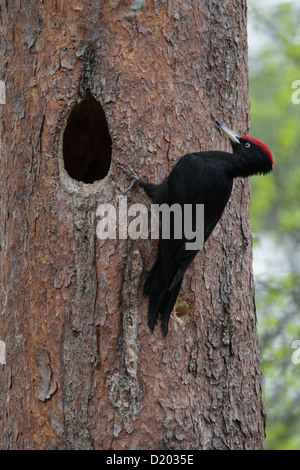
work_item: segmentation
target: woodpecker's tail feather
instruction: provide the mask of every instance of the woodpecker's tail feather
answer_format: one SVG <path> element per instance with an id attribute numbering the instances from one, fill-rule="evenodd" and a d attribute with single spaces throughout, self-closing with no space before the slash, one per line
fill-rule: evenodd
<path id="1" fill-rule="evenodd" d="M 165 290 L 163 298 L 160 305 L 159 312 L 160 310 L 161 320 L 161 325 L 162 331 L 164 336 L 166 336 L 168 331 L 168 325 L 170 316 L 176 302 L 181 286 L 181 281 L 170 291 L 169 289 Z"/>
<path id="2" fill-rule="evenodd" d="M 167 336 L 169 319 L 179 293 L 182 281 L 181 281 L 170 291 L 165 284 L 160 260 L 156 260 L 146 280 L 144 287 L 143 294 L 149 297 L 148 320 L 148 325 L 151 331 L 153 331 L 158 319 L 158 315 L 160 314 L 161 320 L 161 328 L 164 336 Z"/>
<path id="3" fill-rule="evenodd" d="M 159 311 L 159 307 L 164 293 L 164 287 L 161 287 L 164 285 L 162 273 L 159 260 L 156 260 L 151 269 L 144 284 L 143 295 L 149 297 L 148 316 L 148 326 L 152 332 L 156 324 Z"/>

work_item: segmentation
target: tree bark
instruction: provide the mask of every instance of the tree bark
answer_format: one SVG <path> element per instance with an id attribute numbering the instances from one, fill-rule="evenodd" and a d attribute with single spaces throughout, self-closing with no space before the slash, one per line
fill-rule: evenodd
<path id="1" fill-rule="evenodd" d="M 229 149 L 229 145 L 213 124 L 215 118 L 245 135 L 249 130 L 246 1 L 208 0 L 204 2 L 178 0 L 149 2 L 134 22 L 126 20 L 132 2 L 80 0 L 76 2 L 70 0 L 49 2 L 12 0 L 1 2 L 0 77 L 6 88 L 6 104 L 1 104 L 1 164 L 0 340 L 5 342 L 5 364 L 0 365 L 0 448 L 8 449 L 262 449 L 264 437 L 264 417 L 261 393 L 261 376 L 255 314 L 250 215 L 250 180 L 235 180 L 233 193 L 222 219 L 186 274 L 167 337 L 163 338 L 158 326 L 151 335 L 147 326 L 147 303 L 141 294 L 144 280 L 155 259 L 156 242 L 152 240 L 99 240 L 96 235 L 96 209 L 100 203 L 116 204 L 130 182 L 117 166 L 131 164 L 142 178 L 158 183 L 167 175 L 180 156 L 191 151 Z M 99 102 L 106 117 L 112 147 L 110 168 L 106 177 L 90 185 L 71 177 L 64 168 L 64 133 L 75 105 L 91 95 Z M 135 188 L 130 192 L 131 202 L 150 203 L 142 190 Z"/>

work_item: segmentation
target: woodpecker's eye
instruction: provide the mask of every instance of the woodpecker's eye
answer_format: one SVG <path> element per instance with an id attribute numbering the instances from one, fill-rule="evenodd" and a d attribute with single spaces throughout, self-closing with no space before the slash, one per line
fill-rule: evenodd
<path id="1" fill-rule="evenodd" d="M 251 146 L 250 143 L 246 142 L 248 143 L 245 143 L 245 147 L 248 148 Z"/>

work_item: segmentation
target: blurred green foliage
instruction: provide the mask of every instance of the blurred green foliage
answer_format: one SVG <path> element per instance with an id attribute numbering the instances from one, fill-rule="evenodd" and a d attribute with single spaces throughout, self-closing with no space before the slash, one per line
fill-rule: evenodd
<path id="1" fill-rule="evenodd" d="M 293 81 L 300 80 L 300 6 L 295 3 L 284 3 L 266 10 L 261 7 L 254 7 L 254 0 L 249 0 L 249 14 L 257 29 L 264 29 L 269 35 L 269 40 L 262 47 L 258 55 L 250 61 L 250 90 L 252 134 L 264 141 L 271 149 L 274 159 L 274 170 L 272 174 L 264 178 L 253 178 L 253 190 L 255 201 L 252 218 L 255 231 L 271 230 L 278 235 L 285 235 L 287 230 L 293 233 L 293 237 L 300 238 L 300 206 L 299 202 L 300 174 L 300 105 L 292 104 L 292 95 L 296 90 L 292 88 Z"/>
<path id="2" fill-rule="evenodd" d="M 263 140 L 271 149 L 274 159 L 274 170 L 269 176 L 252 178 L 252 225 L 255 238 L 254 251 L 254 260 L 260 252 L 261 234 L 270 239 L 269 249 L 273 251 L 274 260 L 277 252 L 282 254 L 283 261 L 279 260 L 275 270 L 270 270 L 271 264 L 265 263 L 265 271 L 263 275 L 255 275 L 256 287 L 256 299 L 264 382 L 264 396 L 267 420 L 265 449 L 300 449 L 300 364 L 292 364 L 292 343 L 300 338 L 300 249 L 300 104 L 293 104 L 292 96 L 295 91 L 292 85 L 295 80 L 300 80 L 300 2 L 287 2 L 267 7 L 254 0 L 248 0 L 249 12 L 249 22 L 259 35 L 264 34 L 259 49 L 249 50 L 250 68 L 251 135 Z"/>

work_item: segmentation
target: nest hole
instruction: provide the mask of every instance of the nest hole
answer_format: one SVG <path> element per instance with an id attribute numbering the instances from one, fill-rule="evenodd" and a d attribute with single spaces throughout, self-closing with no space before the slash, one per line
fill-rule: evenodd
<path id="1" fill-rule="evenodd" d="M 75 104 L 69 116 L 63 137 L 63 156 L 65 169 L 71 178 L 89 184 L 102 179 L 107 175 L 110 168 L 111 161 L 112 145 L 105 114 L 99 102 L 92 96 L 88 96 L 79 103 Z"/>
<path id="2" fill-rule="evenodd" d="M 178 299 L 176 303 L 174 308 L 175 312 L 175 317 L 179 323 L 183 326 L 187 323 L 190 318 L 191 314 L 192 307 L 185 301 L 181 299 Z"/>

